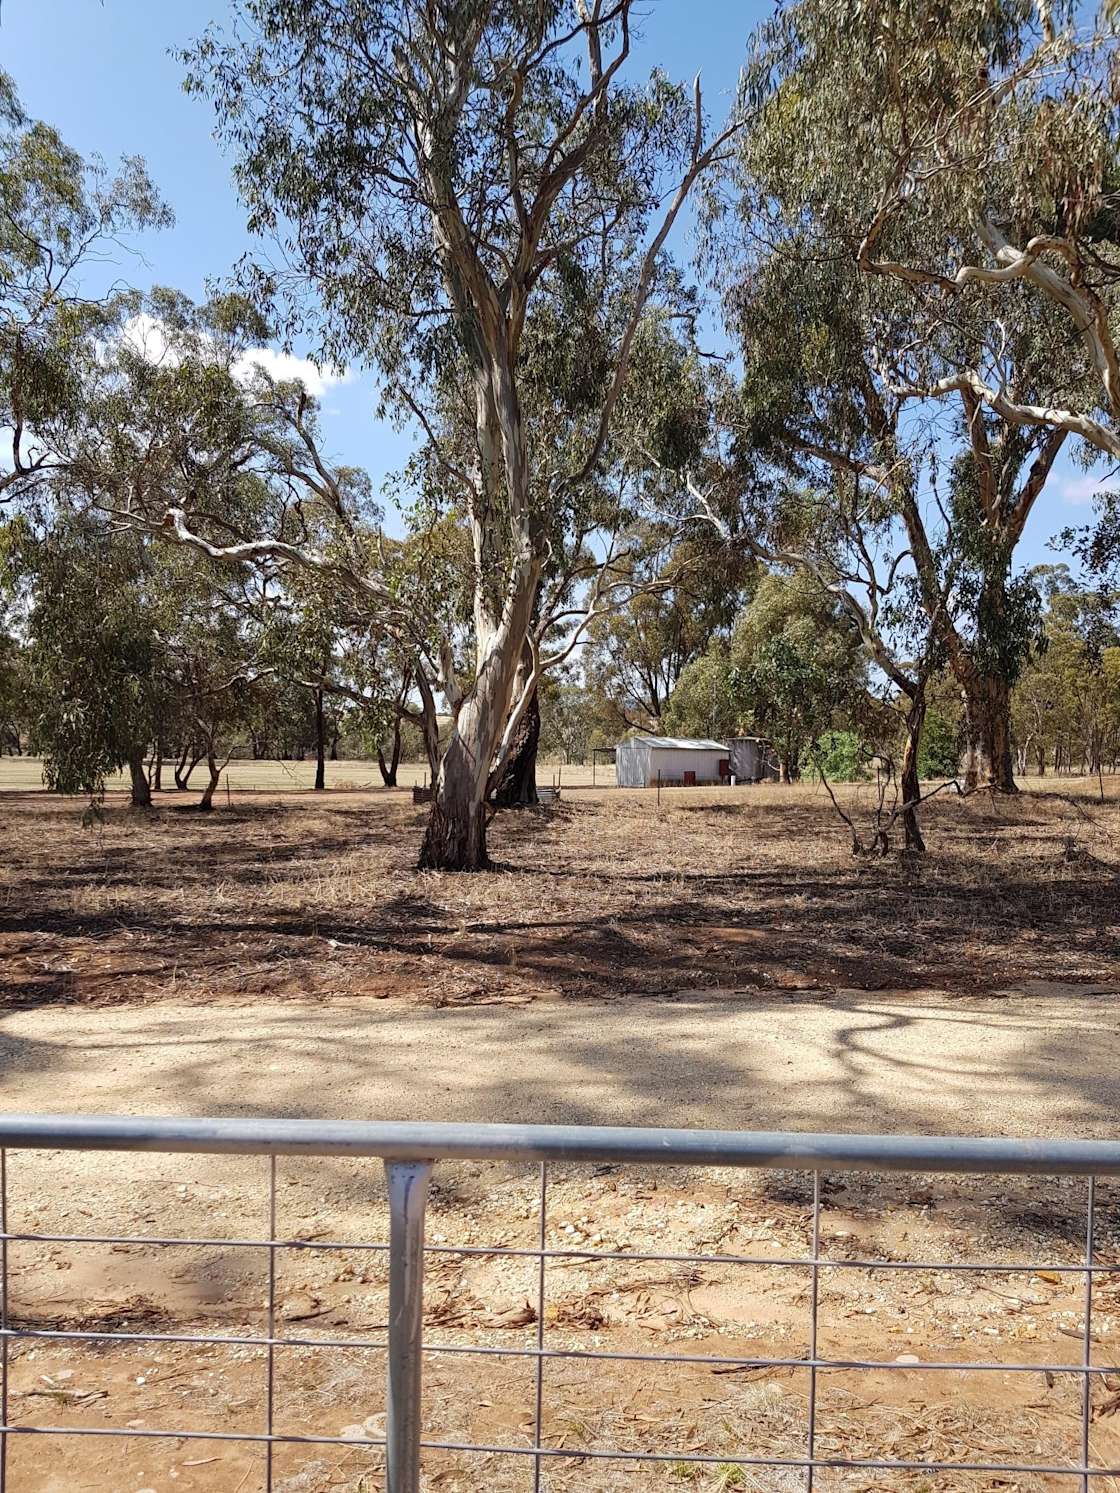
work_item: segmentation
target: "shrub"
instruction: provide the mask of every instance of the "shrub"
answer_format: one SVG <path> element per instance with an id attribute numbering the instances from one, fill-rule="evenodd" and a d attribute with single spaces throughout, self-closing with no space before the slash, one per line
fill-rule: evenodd
<path id="1" fill-rule="evenodd" d="M 851 781 L 867 779 L 870 775 L 868 765 L 869 750 L 859 736 L 851 731 L 831 730 L 822 734 L 808 754 L 803 764 L 803 772 L 810 777 L 820 777 L 821 770 L 830 781 Z"/>

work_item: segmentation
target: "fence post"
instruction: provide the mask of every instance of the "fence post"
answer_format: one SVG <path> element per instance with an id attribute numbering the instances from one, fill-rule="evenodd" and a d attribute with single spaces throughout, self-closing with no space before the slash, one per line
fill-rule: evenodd
<path id="1" fill-rule="evenodd" d="M 387 1493 L 419 1493 L 421 1419 L 423 1278 L 424 1274 L 424 1218 L 432 1162 L 385 1162 L 390 1214 L 390 1234 L 386 1448 Z"/>

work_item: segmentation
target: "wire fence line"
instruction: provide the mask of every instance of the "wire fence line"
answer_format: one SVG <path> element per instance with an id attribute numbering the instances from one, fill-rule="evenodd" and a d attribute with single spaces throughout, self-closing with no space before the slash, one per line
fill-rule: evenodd
<path id="1" fill-rule="evenodd" d="M 86 1437 L 240 1443 L 264 1450 L 264 1488 L 273 1493 L 277 1446 L 369 1447 L 384 1454 L 387 1493 L 419 1493 L 424 1452 L 523 1458 L 535 1493 L 555 1459 L 773 1470 L 799 1476 L 811 1493 L 822 1470 L 1064 1476 L 1088 1493 L 1120 1475 L 1120 1467 L 1091 1460 L 1092 1386 L 1120 1366 L 1094 1360 L 1094 1281 L 1120 1272 L 1120 1263 L 1098 1259 L 1096 1244 L 1096 1179 L 1120 1176 L 1120 1143 L 665 1130 L 629 1127 L 375 1124 L 278 1120 L 214 1120 L 31 1116 L 0 1118 L 0 1493 L 19 1493 L 9 1466 L 9 1445 L 19 1437 Z M 546 1328 L 546 1272 L 551 1261 L 740 1265 L 803 1271 L 808 1279 L 807 1352 L 782 1355 L 656 1353 L 576 1347 L 550 1342 Z M 847 1270 L 1011 1274 L 1040 1271 L 1084 1281 L 1081 1351 L 1074 1361 L 898 1360 L 835 1356 L 820 1352 L 820 1281 L 826 1272 Z M 943 1261 L 826 1256 L 821 1253 L 822 1176 L 838 1170 L 1080 1177 L 1087 1180 L 1083 1257 L 1079 1260 Z M 809 1247 L 805 1254 L 702 1253 L 548 1246 L 549 1167 L 572 1162 L 775 1169 L 806 1172 L 812 1183 Z M 818 1379 L 824 1371 L 1067 1375 L 1082 1386 L 1078 1458 L 938 1460 L 823 1455 L 818 1441 Z M 804 1449 L 797 1455 L 773 1455 L 743 1445 L 732 1452 L 550 1444 L 545 1432 L 548 1364 L 563 1361 L 703 1365 L 715 1369 L 802 1370 L 808 1385 Z M 121 1234 L 18 1231 L 9 1227 L 9 1150 L 87 1150 L 263 1156 L 267 1163 L 268 1229 L 264 1237 L 199 1238 L 186 1234 Z M 265 1332 L 220 1333 L 36 1327 L 13 1319 L 10 1247 L 48 1244 L 212 1248 L 264 1251 L 267 1261 Z M 12 1346 L 24 1342 L 113 1345 L 170 1344 L 260 1349 L 267 1369 L 263 1421 L 229 1430 L 21 1424 L 11 1412 Z M 424 1340 L 423 1305 L 425 1256 L 505 1258 L 536 1262 L 535 1334 L 532 1343 L 511 1346 Z M 276 1430 L 277 1349 L 380 1350 L 387 1359 L 385 1435 L 313 1435 Z M 282 1253 L 362 1251 L 387 1259 L 389 1303 L 385 1333 L 359 1337 L 314 1335 L 278 1329 L 277 1262 Z M 425 1243 L 429 1182 L 439 1161 L 464 1160 L 534 1163 L 539 1175 L 535 1245 Z M 389 1241 L 282 1237 L 277 1225 L 277 1160 L 284 1156 L 380 1158 L 385 1164 Z M 424 1360 L 442 1355 L 523 1361 L 531 1368 L 531 1438 L 523 1443 L 424 1437 L 420 1413 Z"/>

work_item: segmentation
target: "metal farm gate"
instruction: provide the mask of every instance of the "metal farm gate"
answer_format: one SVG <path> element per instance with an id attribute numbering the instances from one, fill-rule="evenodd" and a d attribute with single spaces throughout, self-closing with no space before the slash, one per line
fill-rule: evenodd
<path id="1" fill-rule="evenodd" d="M 551 1459 L 585 1458 L 588 1465 L 669 1463 L 698 1471 L 732 1464 L 753 1472 L 767 1467 L 811 1490 L 822 1469 L 991 1475 L 1060 1475 L 1089 1491 L 1120 1475 L 1120 1467 L 1094 1464 L 1089 1453 L 1093 1382 L 1120 1369 L 1093 1359 L 1094 1277 L 1120 1268 L 1100 1259 L 1094 1248 L 1095 1178 L 1120 1176 L 1120 1145 L 1113 1143 L 701 1131 L 632 1128 L 30 1116 L 0 1118 L 0 1491 L 18 1493 L 7 1455 L 16 1438 L 66 1436 L 136 1437 L 259 1444 L 265 1464 L 264 1487 L 273 1488 L 273 1449 L 285 1443 L 383 1448 L 389 1493 L 417 1493 L 426 1451 L 523 1457 L 530 1485 L 538 1489 Z M 818 1348 L 819 1282 L 824 1271 L 849 1269 L 1025 1272 L 1042 1269 L 1084 1281 L 1083 1331 L 1066 1361 L 1019 1363 L 999 1359 L 922 1361 L 923 1373 L 1004 1372 L 1073 1377 L 1081 1392 L 1079 1451 L 1072 1459 L 1018 1456 L 990 1460 L 924 1461 L 885 1457 L 847 1458 L 821 1453 L 817 1422 L 817 1375 L 835 1369 L 906 1375 L 918 1362 L 830 1358 Z M 712 1355 L 617 1353 L 549 1344 L 544 1307 L 546 1269 L 572 1258 L 758 1265 L 806 1272 L 808 1354 L 751 1358 Z M 979 1261 L 934 1263 L 900 1258 L 846 1259 L 821 1254 L 821 1176 L 846 1171 L 1076 1176 L 1089 1179 L 1082 1256 L 1072 1261 L 1042 1260 L 1009 1265 Z M 546 1245 L 549 1168 L 559 1163 L 775 1169 L 805 1172 L 811 1184 L 811 1248 L 802 1256 L 649 1253 Z M 688 1450 L 662 1452 L 551 1443 L 542 1430 L 550 1363 L 570 1359 L 710 1364 L 712 1370 L 793 1368 L 807 1372 L 808 1396 L 802 1451 L 776 1458 L 751 1447 L 749 1433 L 734 1454 Z M 219 1245 L 267 1252 L 267 1331 L 254 1334 L 45 1329 L 13 1320 L 10 1250 L 65 1243 L 148 1246 Z M 156 1236 L 10 1231 L 10 1151 L 27 1150 L 239 1154 L 263 1157 L 269 1180 L 270 1227 L 259 1239 L 180 1238 L 172 1226 Z M 94 1428 L 21 1423 L 12 1416 L 12 1345 L 40 1340 L 87 1344 L 248 1344 L 262 1351 L 268 1374 L 264 1421 L 209 1432 L 133 1422 Z M 527 1347 L 489 1347 L 424 1340 L 422 1310 L 426 1254 L 467 1254 L 535 1260 L 537 1299 L 535 1343 Z M 297 1436 L 276 1428 L 277 1349 L 312 1346 L 324 1350 L 371 1347 L 387 1350 L 387 1405 L 384 1436 Z M 381 1250 L 388 1258 L 388 1322 L 383 1339 L 302 1336 L 282 1323 L 276 1311 L 276 1257 L 284 1251 L 357 1249 Z M 445 1160 L 526 1161 L 539 1169 L 539 1220 L 535 1248 L 425 1243 L 425 1212 L 432 1169 Z M 519 1357 L 530 1367 L 525 1443 L 493 1446 L 422 1437 L 420 1409 L 422 1366 L 427 1356 L 459 1353 Z M 278 1237 L 276 1225 L 277 1157 L 379 1158 L 384 1161 L 390 1224 L 387 1244 Z"/>

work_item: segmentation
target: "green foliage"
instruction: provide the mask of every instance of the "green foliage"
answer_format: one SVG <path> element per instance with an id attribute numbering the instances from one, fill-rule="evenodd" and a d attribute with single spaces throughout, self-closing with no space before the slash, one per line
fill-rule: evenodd
<path id="1" fill-rule="evenodd" d="M 746 704 L 735 691 L 729 645 L 725 639 L 715 639 L 682 673 L 662 718 L 664 734 L 722 739 L 745 731 L 744 721 L 750 716 Z"/>
<path id="2" fill-rule="evenodd" d="M 86 163 L 49 125 L 24 118 L 9 78 L 0 72 L 0 426 L 10 447 L 0 472 L 0 499 L 18 494 L 29 499 L 67 454 L 67 429 L 82 407 L 85 376 L 96 363 L 97 344 L 135 304 L 135 297 L 118 289 L 96 298 L 82 284 L 83 272 L 132 232 L 169 225 L 171 217 L 138 157 L 126 157 L 113 175 L 100 162 Z"/>
<path id="3" fill-rule="evenodd" d="M 725 546 L 717 545 L 708 534 L 696 531 L 672 543 L 671 532 L 649 525 L 630 563 L 635 580 L 654 585 L 634 597 L 627 606 L 603 617 L 592 626 L 585 664 L 588 685 L 608 701 L 617 728 L 658 731 L 663 713 L 685 670 L 715 637 L 726 637 L 735 619 L 748 578 L 747 567 Z"/>
<path id="4" fill-rule="evenodd" d="M 1030 653 L 1042 640 L 1042 597 L 1033 572 L 1010 574 L 1015 536 L 991 521 L 981 498 L 973 455 L 960 455 L 953 466 L 950 494 L 952 527 L 949 547 L 957 605 L 962 616 L 962 629 L 971 639 L 971 656 L 978 668 L 1014 685 Z M 1027 444 L 1012 433 L 998 447 L 998 458 L 1017 467 Z"/>
<path id="5" fill-rule="evenodd" d="M 818 776 L 822 772 L 831 781 L 859 781 L 870 777 L 868 759 L 871 754 L 860 736 L 851 730 L 831 730 L 823 732 L 804 755 L 801 769 L 811 776 Z"/>
<path id="6" fill-rule="evenodd" d="M 1065 770 L 1092 770 L 1120 754 L 1120 637 L 1115 620 L 1116 598 L 1112 593 L 1085 592 L 1069 587 L 1053 589 L 1044 621 L 1044 644 L 1022 672 L 1012 700 L 1013 723 L 1024 770 L 1036 771 L 1040 765 Z"/>
<path id="7" fill-rule="evenodd" d="M 872 613 L 870 650 L 898 688 L 947 662 L 963 688 L 978 677 L 1013 684 L 1039 635 L 1039 603 L 1029 578 L 1014 575 L 1015 548 L 1066 436 L 1059 409 L 1115 432 L 1117 409 L 1079 334 L 1091 322 L 1110 345 L 1120 331 L 1115 200 L 1118 172 L 1114 36 L 1092 33 L 1090 17 L 1070 3 L 1039 8 L 1029 0 L 893 0 L 886 6 L 866 0 L 799 0 L 759 29 L 744 78 L 744 95 L 759 113 L 741 138 L 728 192 L 712 195 L 708 220 L 710 265 L 746 369 L 741 386 L 723 402 L 736 482 L 725 484 L 737 520 L 773 549 L 797 555 Z M 1027 274 L 1006 274 L 1015 252 L 1043 234 L 1056 240 Z M 948 454 L 949 491 L 939 483 Z M 1088 301 L 1069 315 L 1083 286 Z M 1002 262 L 1006 279 L 986 276 Z"/>
<path id="8" fill-rule="evenodd" d="M 27 681 L 26 673 L 27 663 L 26 655 L 17 638 L 0 626 L 0 752 L 19 747 L 27 725 L 26 711 Z"/>
<path id="9" fill-rule="evenodd" d="M 932 709 L 927 712 L 921 737 L 918 760 L 918 772 L 921 779 L 949 779 L 957 776 L 960 758 L 959 732 L 940 710 Z"/>
<path id="10" fill-rule="evenodd" d="M 159 714 L 159 648 L 156 629 L 157 602 L 145 587 L 135 539 L 114 537 L 92 521 L 62 520 L 46 537 L 25 547 L 22 563 L 35 574 L 34 602 L 29 616 L 26 667 L 31 686 L 31 749 L 44 755 L 44 780 L 52 791 L 101 795 L 106 777 L 127 764 L 130 755 L 149 741 Z"/>
<path id="11" fill-rule="evenodd" d="M 618 734 L 607 732 L 602 725 L 603 701 L 594 692 L 568 680 L 546 677 L 540 692 L 541 726 L 538 751 L 542 758 L 559 758 L 565 762 L 585 763 L 590 761 L 590 750 L 593 745 L 614 744 Z M 597 730 L 602 739 L 596 739 Z"/>
<path id="12" fill-rule="evenodd" d="M 718 640 L 684 671 L 665 717 L 666 730 L 681 734 L 723 736 L 749 733 L 769 737 L 786 768 L 794 772 L 808 743 L 862 707 L 866 689 L 866 666 L 856 634 L 817 584 L 801 575 L 788 577 L 773 573 L 763 576 L 752 599 L 736 623 L 729 641 Z"/>
<path id="13" fill-rule="evenodd" d="M 553 465 L 575 459 L 571 438 L 595 420 L 616 365 L 625 304 L 619 278 L 634 266 L 649 215 L 660 199 L 662 171 L 675 168 L 689 131 L 687 94 L 657 74 L 646 88 L 614 79 L 610 110 L 584 112 L 572 135 L 572 189 L 557 198 L 548 176 L 565 154 L 552 143 L 585 90 L 583 47 L 569 46 L 570 10 L 560 1 L 432 8 L 404 0 L 374 0 L 357 12 L 319 0 L 295 8 L 283 0 L 238 0 L 239 31 L 209 31 L 186 52 L 187 89 L 212 98 L 220 134 L 236 153 L 235 176 L 254 233 L 293 233 L 299 261 L 283 280 L 259 270 L 253 286 L 262 302 L 282 305 L 290 331 L 314 335 L 328 361 L 374 360 L 386 371 L 386 407 L 410 419 L 414 399 L 426 403 L 438 423 L 474 420 L 455 404 L 483 353 L 481 319 L 487 297 L 532 292 L 511 330 L 521 403 L 529 423 L 531 467 L 546 452 Z M 432 227 L 470 202 L 479 206 L 469 226 L 471 269 L 449 264 Z M 510 277 L 526 228 L 526 213 L 542 204 L 540 254 L 524 287 Z M 428 155 L 416 148 L 424 135 L 431 141 Z"/>

